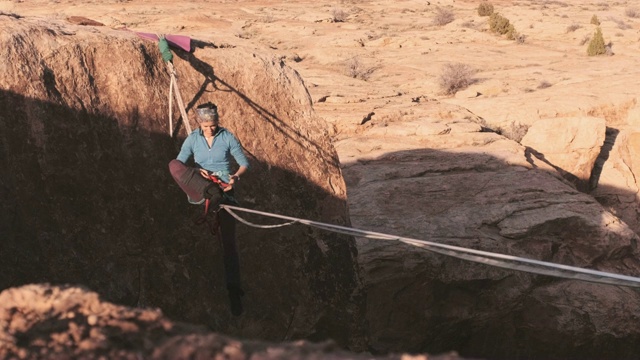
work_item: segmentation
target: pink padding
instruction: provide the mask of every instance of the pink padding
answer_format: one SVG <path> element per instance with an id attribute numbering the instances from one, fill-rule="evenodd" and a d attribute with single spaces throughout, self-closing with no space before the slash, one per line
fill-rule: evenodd
<path id="1" fill-rule="evenodd" d="M 181 35 L 173 35 L 169 34 L 164 36 L 169 43 L 169 44 L 182 49 L 186 51 L 191 51 L 191 41 L 190 37 Z M 159 39 L 157 34 L 140 32 L 135 32 L 135 34 L 142 38 L 147 40 L 156 41 Z"/>

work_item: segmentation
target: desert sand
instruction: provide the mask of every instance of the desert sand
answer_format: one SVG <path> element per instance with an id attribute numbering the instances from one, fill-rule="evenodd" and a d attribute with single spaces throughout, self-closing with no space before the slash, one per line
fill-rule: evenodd
<path id="1" fill-rule="evenodd" d="M 507 127 L 512 123 L 531 124 L 535 119 L 590 113 L 610 115 L 611 123 L 635 103 L 635 80 L 640 19 L 625 14 L 633 14 L 633 2 L 555 1 L 494 1 L 495 11 L 504 15 L 525 38 L 522 44 L 488 32 L 488 17 L 480 17 L 477 12 L 478 1 L 338 1 L 323 3 L 308 1 L 281 2 L 271 1 L 40 1 L 5 1 L 0 1 L 0 11 L 60 19 L 81 15 L 112 27 L 159 33 L 188 35 L 196 39 L 251 48 L 262 53 L 280 56 L 302 75 L 315 102 L 316 111 L 335 126 L 337 138 L 350 136 L 369 112 L 375 112 L 372 122 L 405 116 L 416 107 L 412 99 L 423 97 L 463 106 L 484 119 L 494 128 Z M 441 91 L 438 81 L 443 65 L 451 62 L 467 64 L 476 71 L 476 83 L 468 88 L 481 94 L 475 97 L 458 99 Z M 594 14 L 600 19 L 605 42 L 611 42 L 614 56 L 587 57 L 585 38 L 594 34 L 595 26 L 589 23 Z M 446 25 L 434 25 L 438 7 L 451 11 L 455 19 Z"/>

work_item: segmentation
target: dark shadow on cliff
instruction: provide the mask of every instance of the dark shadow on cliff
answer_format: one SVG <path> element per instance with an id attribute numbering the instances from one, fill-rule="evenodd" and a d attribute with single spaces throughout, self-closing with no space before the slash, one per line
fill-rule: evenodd
<path id="1" fill-rule="evenodd" d="M 525 156 L 528 162 L 535 168 L 537 168 L 534 161 L 531 157 L 534 157 L 539 160 L 548 165 L 554 169 L 566 180 L 571 184 L 578 190 L 587 193 L 590 189 L 588 180 L 583 180 L 579 178 L 571 173 L 556 165 L 547 160 L 544 154 L 539 152 L 532 148 L 527 146 L 525 152 Z"/>
<path id="2" fill-rule="evenodd" d="M 355 249 L 352 238 L 298 226 L 274 230 L 257 230 L 238 224 L 238 238 L 245 295 L 245 313 L 237 319 L 229 313 L 223 277 L 221 247 L 205 226 L 194 226 L 193 220 L 202 212 L 202 208 L 188 204 L 184 195 L 170 177 L 166 164 L 176 156 L 176 142 L 167 135 L 147 131 L 149 121 L 136 111 L 124 115 L 132 126 L 122 126 L 122 118 L 74 110 L 67 107 L 26 97 L 7 91 L 0 91 L 0 245 L 0 290 L 29 283 L 80 284 L 100 293 L 106 300 L 129 306 L 158 307 L 172 319 L 207 325 L 210 329 L 234 336 L 279 341 L 302 338 L 313 340 L 333 339 L 345 347 L 361 334 L 361 326 L 352 322 L 361 300 L 355 262 Z M 343 224 L 348 223 L 345 203 L 297 174 L 252 159 L 252 171 L 244 177 L 237 193 L 242 205 L 262 210 L 319 219 L 331 214 Z M 305 327 L 309 320 L 318 324 L 312 331 Z"/>
<path id="3" fill-rule="evenodd" d="M 589 182 L 589 191 L 599 186 L 598 185 L 603 168 L 604 165 L 609 158 L 609 155 L 615 144 L 616 139 L 620 131 L 617 129 L 610 127 L 606 127 L 605 140 L 595 164 Z"/>
<path id="4" fill-rule="evenodd" d="M 530 147 L 526 147 L 525 155 L 528 161 L 532 166 L 536 167 L 535 163 L 532 157 L 534 157 L 555 169 L 560 175 L 580 191 L 587 193 L 597 187 L 603 167 L 607 160 L 608 160 L 610 151 L 612 150 L 619 132 L 618 129 L 607 127 L 605 140 L 603 145 L 594 165 L 589 179 L 581 179 L 547 160 L 544 154 L 537 151 Z"/>

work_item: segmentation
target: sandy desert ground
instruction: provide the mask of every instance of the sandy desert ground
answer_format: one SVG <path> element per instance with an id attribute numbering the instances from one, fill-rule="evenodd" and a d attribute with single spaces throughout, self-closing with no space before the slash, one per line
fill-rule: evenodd
<path id="1" fill-rule="evenodd" d="M 125 27 L 133 30 L 186 35 L 220 45 L 249 47 L 258 52 L 281 57 L 302 75 L 315 102 L 316 111 L 336 127 L 336 140 L 356 134 L 362 120 L 372 112 L 371 124 L 420 117 L 416 99 L 435 99 L 465 107 L 485 120 L 491 128 L 508 130 L 513 123 L 527 125 L 541 118 L 586 114 L 605 115 L 609 122 L 617 122 L 636 101 L 637 60 L 640 49 L 640 10 L 631 2 L 533 0 L 529 1 L 492 1 L 496 11 L 505 16 L 524 37 L 524 44 L 488 32 L 488 18 L 479 16 L 477 10 L 479 1 L 384 1 L 346 0 L 325 2 L 303 1 L 284 2 L 272 1 L 31 1 L 2 0 L 0 11 L 51 18 L 65 19 L 71 16 L 84 16 L 114 28 Z M 444 94 L 439 84 L 443 66 L 449 63 L 463 63 L 476 71 L 470 90 L 481 95 L 473 97 Z M 600 19 L 605 42 L 611 43 L 614 56 L 586 56 L 587 40 L 594 32 L 596 26 L 589 23 L 594 14 Z M 453 21 L 444 25 L 436 25 L 439 8 L 453 13 Z"/>

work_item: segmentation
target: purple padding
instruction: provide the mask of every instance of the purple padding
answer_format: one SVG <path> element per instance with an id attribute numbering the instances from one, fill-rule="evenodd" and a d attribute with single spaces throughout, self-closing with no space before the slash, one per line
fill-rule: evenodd
<path id="1" fill-rule="evenodd" d="M 191 201 L 191 202 L 198 203 L 204 200 L 203 194 L 206 187 L 211 184 L 211 182 L 202 177 L 197 169 L 187 166 L 178 160 L 174 159 L 169 164 L 169 169 L 172 176 L 176 182 L 187 195 Z"/>

